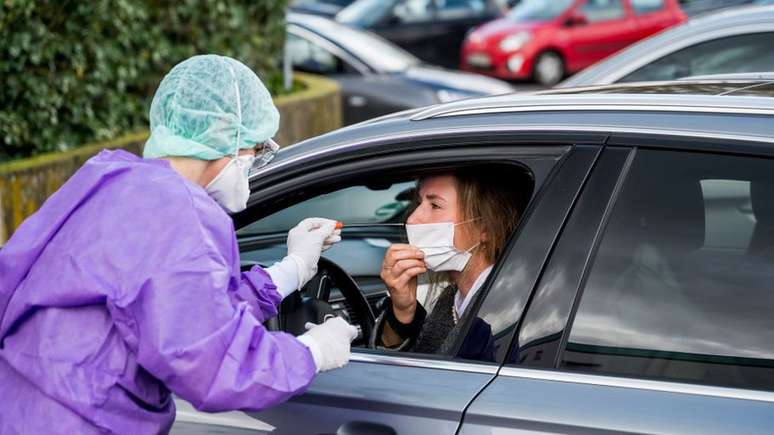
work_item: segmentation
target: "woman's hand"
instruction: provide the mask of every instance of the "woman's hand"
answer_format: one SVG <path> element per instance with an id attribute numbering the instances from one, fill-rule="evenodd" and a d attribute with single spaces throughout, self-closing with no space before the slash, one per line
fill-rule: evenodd
<path id="1" fill-rule="evenodd" d="M 391 299 L 395 316 L 401 323 L 408 324 L 413 321 L 417 303 L 416 295 L 418 275 L 426 272 L 426 267 L 423 259 L 424 255 L 418 248 L 407 244 L 393 244 L 388 248 L 383 261 L 381 277 L 387 286 Z"/>

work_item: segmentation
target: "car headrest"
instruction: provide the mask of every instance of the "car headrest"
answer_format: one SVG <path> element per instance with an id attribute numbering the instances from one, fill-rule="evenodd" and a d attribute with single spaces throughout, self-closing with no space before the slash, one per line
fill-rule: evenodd
<path id="1" fill-rule="evenodd" d="M 623 213 L 619 216 L 612 218 L 617 221 L 618 231 L 631 231 L 629 249 L 641 244 L 646 243 L 663 250 L 669 250 L 671 255 L 685 253 L 699 248 L 704 245 L 705 230 L 704 201 L 699 180 L 687 177 L 676 179 L 670 176 L 661 178 L 649 177 L 650 183 L 629 184 L 622 193 L 622 202 L 616 207 Z M 635 177 L 641 180 L 646 177 Z"/>
<path id="2" fill-rule="evenodd" d="M 749 246 L 748 251 L 753 254 L 758 254 L 773 247 L 774 245 L 774 185 L 757 181 L 752 181 L 750 185 L 750 191 L 752 207 L 756 222 L 755 228 Z"/>
<path id="3" fill-rule="evenodd" d="M 750 192 L 753 211 L 756 219 L 756 222 L 764 224 L 766 226 L 774 226 L 774 185 L 757 181 L 752 181 L 750 185 Z"/>
<path id="4" fill-rule="evenodd" d="M 655 182 L 641 204 L 644 229 L 653 237 L 652 243 L 658 246 L 666 246 L 684 252 L 692 251 L 703 246 L 705 239 L 705 206 L 700 181 L 694 178 L 687 177 L 683 178 L 670 179 L 668 183 L 661 181 Z"/>

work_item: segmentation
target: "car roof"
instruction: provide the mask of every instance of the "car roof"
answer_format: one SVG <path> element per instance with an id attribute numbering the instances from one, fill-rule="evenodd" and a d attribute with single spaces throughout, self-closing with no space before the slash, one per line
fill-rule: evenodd
<path id="1" fill-rule="evenodd" d="M 557 87 L 570 87 L 597 84 L 607 84 L 618 80 L 623 76 L 653 61 L 677 50 L 706 41 L 729 35 L 765 32 L 774 32 L 774 5 L 764 5 L 760 6 L 744 6 L 699 16 L 683 24 L 668 29 L 634 44 L 560 83 Z"/>
<path id="2" fill-rule="evenodd" d="M 602 107 L 616 108 L 618 110 L 630 110 L 693 111 L 734 112 L 774 114 L 774 80 L 705 80 L 703 81 L 674 81 L 631 83 L 558 89 L 525 93 L 508 94 L 499 96 L 468 99 L 430 107 L 412 114 L 410 118 L 414 120 L 487 113 L 498 113 L 519 112 L 527 110 L 581 110 L 585 107 L 592 110 Z"/>
<path id="3" fill-rule="evenodd" d="M 318 156 L 329 158 L 336 153 L 355 151 L 366 155 L 383 147 L 393 148 L 397 145 L 414 147 L 430 138 L 443 138 L 442 143 L 456 142 L 462 138 L 464 143 L 487 141 L 489 137 L 512 137 L 515 132 L 530 145 L 556 144 L 567 138 L 573 143 L 605 143 L 623 145 L 641 144 L 643 135 L 648 137 L 647 143 L 655 143 L 661 140 L 683 143 L 690 138 L 688 148 L 728 151 L 730 143 L 734 143 L 734 151 L 774 157 L 774 83 L 763 80 L 717 81 L 692 82 L 680 81 L 597 86 L 473 98 L 395 113 L 336 130 L 301 142 L 280 151 L 274 164 L 285 164 Z"/>
<path id="4" fill-rule="evenodd" d="M 554 89 L 535 92 L 536 95 L 581 94 L 643 94 L 682 95 L 749 96 L 774 97 L 774 74 L 768 73 L 756 73 L 757 78 L 750 74 L 750 78 L 716 78 L 712 76 L 681 79 L 674 81 L 650 82 L 633 82 L 608 85 L 599 85 L 580 87 Z M 763 77 L 767 74 L 773 77 Z"/>

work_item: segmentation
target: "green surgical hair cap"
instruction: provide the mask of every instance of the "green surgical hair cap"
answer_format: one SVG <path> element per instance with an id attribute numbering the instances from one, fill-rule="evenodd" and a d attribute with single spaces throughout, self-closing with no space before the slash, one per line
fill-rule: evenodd
<path id="1" fill-rule="evenodd" d="M 214 160 L 237 153 L 239 149 L 250 148 L 271 138 L 276 134 L 279 126 L 279 114 L 268 91 L 255 73 L 244 64 L 232 58 L 216 55 L 197 55 L 179 63 L 164 77 L 152 100 L 150 111 L 150 134 L 143 151 L 144 158 L 155 158 L 171 156 L 189 157 L 204 160 Z"/>

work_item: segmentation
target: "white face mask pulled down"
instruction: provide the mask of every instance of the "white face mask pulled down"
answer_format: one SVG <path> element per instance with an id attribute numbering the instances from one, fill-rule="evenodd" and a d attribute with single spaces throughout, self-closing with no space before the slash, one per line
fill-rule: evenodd
<path id="1" fill-rule="evenodd" d="M 445 223 L 421 224 L 406 224 L 406 228 L 409 244 L 418 248 L 424 253 L 424 260 L 428 270 L 436 272 L 447 271 L 463 271 L 472 256 L 471 251 L 481 244 L 477 243 L 463 252 L 454 247 L 454 230 L 457 225 L 461 225 L 477 219 L 471 219 L 455 224 L 451 222 Z"/>

